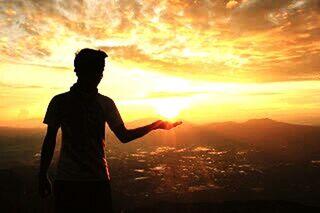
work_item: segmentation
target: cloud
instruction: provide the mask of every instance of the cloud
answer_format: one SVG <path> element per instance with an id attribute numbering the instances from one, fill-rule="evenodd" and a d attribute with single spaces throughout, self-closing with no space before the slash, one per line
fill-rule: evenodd
<path id="1" fill-rule="evenodd" d="M 228 1 L 226 5 L 227 10 L 228 9 L 232 9 L 238 6 L 239 3 L 237 1 L 233 0 L 229 1 Z"/>
<path id="2" fill-rule="evenodd" d="M 6 88 L 21 89 L 36 89 L 43 88 L 42 86 L 34 85 L 29 85 L 13 84 L 8 84 L 1 82 L 0 83 L 0 88 Z"/>
<path id="3" fill-rule="evenodd" d="M 72 68 L 72 64 L 75 52 L 83 47 L 101 48 L 109 52 L 110 56 L 115 63 L 128 67 L 135 67 L 150 71 L 155 71 L 187 77 L 218 81 L 272 81 L 313 78 L 319 70 L 319 60 L 320 50 L 319 46 L 320 28 L 320 0 L 289 0 L 277 1 L 267 0 L 263 1 L 257 0 L 227 1 L 213 0 L 209 1 L 155 0 L 143 2 L 135 0 L 101 1 L 88 0 L 66 1 L 58 1 L 50 0 L 38 1 L 34 0 L 28 1 L 17 0 L 0 2 L 0 60 L 5 62 L 38 64 L 43 66 L 64 67 Z"/>
<path id="4" fill-rule="evenodd" d="M 24 119 L 28 117 L 29 117 L 30 113 L 27 109 L 21 109 L 19 112 L 17 117 L 20 119 Z"/>
<path id="5" fill-rule="evenodd" d="M 214 91 L 201 91 L 197 92 L 192 91 L 188 92 L 153 92 L 147 95 L 145 98 L 163 98 L 180 97 L 189 97 L 197 95 L 210 94 L 214 93 L 212 92 Z"/>

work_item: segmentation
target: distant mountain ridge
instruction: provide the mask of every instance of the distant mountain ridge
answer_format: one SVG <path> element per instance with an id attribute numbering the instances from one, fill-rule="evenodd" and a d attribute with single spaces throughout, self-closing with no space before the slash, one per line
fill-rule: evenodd
<path id="1" fill-rule="evenodd" d="M 306 149 L 311 151 L 320 152 L 320 127 L 296 124 L 291 124 L 266 118 L 260 119 L 251 119 L 241 123 L 229 121 L 230 122 L 224 122 L 212 123 L 204 125 L 197 125 L 189 122 L 185 122 L 181 125 L 170 131 L 158 130 L 138 140 L 143 141 L 156 141 L 151 144 L 163 145 L 180 145 L 193 143 L 202 145 L 209 144 L 245 144 L 258 147 L 269 150 L 285 148 L 296 149 Z M 44 136 L 45 128 L 35 128 L 29 129 L 25 128 L 21 128 L 0 127 L 0 137 L 4 137 L 13 136 L 22 137 L 34 135 L 39 135 Z M 125 125 L 129 128 L 134 128 L 149 124 L 156 120 L 152 119 L 144 119 L 130 122 Z M 175 137 L 175 144 L 167 143 L 170 138 Z M 111 140 L 117 140 L 114 136 L 111 136 Z M 114 133 L 107 132 L 107 135 Z"/>
<path id="2" fill-rule="evenodd" d="M 320 126 L 312 126 L 296 124 L 291 124 L 277 121 L 267 118 L 262 119 L 252 119 L 242 123 L 229 122 L 217 123 L 211 123 L 205 127 L 208 128 L 212 131 L 220 134 L 227 138 L 239 141 L 265 149 L 271 150 L 276 149 L 287 148 L 291 150 L 296 150 L 297 152 L 305 150 L 312 152 L 320 152 Z"/>

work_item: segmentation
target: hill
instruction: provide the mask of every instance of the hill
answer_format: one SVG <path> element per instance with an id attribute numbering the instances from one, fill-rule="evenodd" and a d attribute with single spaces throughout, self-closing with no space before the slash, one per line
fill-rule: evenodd
<path id="1" fill-rule="evenodd" d="M 264 118 L 266 119 L 255 119 L 249 120 L 243 123 L 228 122 L 222 123 L 213 123 L 204 127 L 205 129 L 209 129 L 213 132 L 219 133 L 223 136 L 232 140 L 243 142 L 256 147 L 260 148 L 264 150 L 274 151 L 284 149 L 288 149 L 293 152 L 297 152 L 297 154 L 303 152 L 307 152 L 311 154 L 320 152 L 320 126 L 312 126 L 304 125 L 292 124 L 276 121 L 270 119 Z"/>

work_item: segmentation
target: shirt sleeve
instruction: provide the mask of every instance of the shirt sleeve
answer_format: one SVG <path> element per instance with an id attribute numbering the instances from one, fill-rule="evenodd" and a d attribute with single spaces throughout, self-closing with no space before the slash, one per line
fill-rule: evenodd
<path id="1" fill-rule="evenodd" d="M 50 125 L 60 126 L 61 122 L 61 118 L 59 110 L 59 106 L 56 95 L 50 102 L 47 108 L 47 110 L 44 118 L 43 123 Z"/>
<path id="2" fill-rule="evenodd" d="M 108 124 L 111 130 L 121 125 L 124 125 L 124 123 L 122 119 L 119 111 L 117 107 L 116 106 L 115 102 L 112 99 L 108 104 L 110 105 L 106 108 L 108 109 L 106 113 L 106 119 L 105 119 Z"/>

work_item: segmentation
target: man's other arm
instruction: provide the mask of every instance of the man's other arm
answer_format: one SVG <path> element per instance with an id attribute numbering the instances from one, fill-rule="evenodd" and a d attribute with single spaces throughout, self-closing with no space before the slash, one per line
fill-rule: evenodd
<path id="1" fill-rule="evenodd" d="M 42 197 L 44 197 L 50 194 L 51 192 L 51 185 L 47 175 L 48 169 L 52 160 L 56 143 L 56 138 L 59 127 L 59 126 L 52 125 L 48 125 L 46 135 L 44 139 L 41 151 L 41 156 L 39 174 L 39 192 Z"/>

